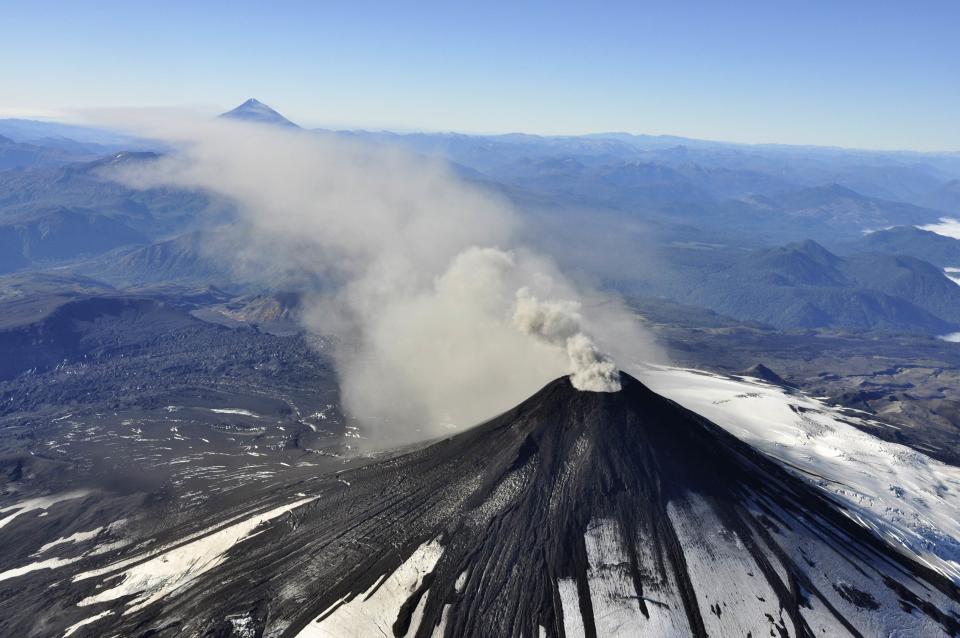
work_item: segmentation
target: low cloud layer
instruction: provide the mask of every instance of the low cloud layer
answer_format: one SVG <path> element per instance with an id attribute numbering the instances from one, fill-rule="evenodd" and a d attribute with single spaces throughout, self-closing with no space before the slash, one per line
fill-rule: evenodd
<path id="1" fill-rule="evenodd" d="M 614 357 L 622 355 L 633 361 L 649 357 L 652 342 L 617 300 L 579 291 L 561 274 L 551 260 L 513 242 L 519 219 L 506 201 L 457 177 L 444 162 L 413 156 L 394 148 L 364 144 L 339 137 L 235 122 L 149 116 L 129 122 L 141 132 L 169 142 L 176 150 L 159 161 L 118 172 L 114 177 L 137 187 L 165 185 L 201 189 L 232 200 L 242 219 L 231 231 L 230 254 L 221 255 L 249 273 L 300 282 L 305 299 L 301 319 L 307 330 L 332 337 L 345 411 L 368 428 L 382 430 L 394 441 L 434 435 L 450 427 L 471 425 L 511 407 L 557 376 L 569 373 L 575 386 L 586 391 L 617 391 L 619 380 Z"/>

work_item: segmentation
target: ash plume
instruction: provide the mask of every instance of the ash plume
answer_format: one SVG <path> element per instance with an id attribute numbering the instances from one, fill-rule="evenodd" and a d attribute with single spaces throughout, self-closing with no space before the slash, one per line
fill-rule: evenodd
<path id="1" fill-rule="evenodd" d="M 611 357 L 598 349 L 593 340 L 582 331 L 581 303 L 569 300 L 540 301 L 525 287 L 518 291 L 515 311 L 513 315 L 514 324 L 525 334 L 534 335 L 547 342 L 564 348 L 569 359 L 571 383 L 578 390 L 600 392 L 615 392 L 621 389 L 618 369 Z"/>
<path id="2" fill-rule="evenodd" d="M 300 320 L 308 331 L 332 338 L 345 413 L 369 428 L 378 427 L 393 442 L 434 436 L 452 426 L 468 426 L 497 414 L 530 395 L 551 379 L 568 373 L 581 390 L 609 392 L 620 389 L 614 357 L 623 354 L 633 361 L 649 359 L 653 342 L 619 301 L 589 293 L 592 303 L 547 258 L 513 241 L 520 219 L 506 200 L 459 178 L 445 162 L 338 136 L 223 120 L 148 115 L 126 115 L 128 127 L 170 144 L 174 151 L 142 167 L 118 169 L 111 177 L 137 187 L 170 186 L 202 190 L 231 200 L 241 219 L 218 245 L 239 272 L 268 281 L 298 281 L 304 298 Z"/>

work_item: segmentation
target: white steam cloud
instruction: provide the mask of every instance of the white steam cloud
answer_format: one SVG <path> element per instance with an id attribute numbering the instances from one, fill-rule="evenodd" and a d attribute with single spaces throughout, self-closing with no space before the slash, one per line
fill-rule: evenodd
<path id="1" fill-rule="evenodd" d="M 169 142 L 177 150 L 137 170 L 126 169 L 116 178 L 138 187 L 171 186 L 201 189 L 230 199 L 239 211 L 241 222 L 228 231 L 233 251 L 221 256 L 268 281 L 320 282 L 304 286 L 303 326 L 315 333 L 332 337 L 345 412 L 371 426 L 379 424 L 394 441 L 438 434 L 448 425 L 468 426 L 509 408 L 555 377 L 570 373 L 573 384 L 583 390 L 609 392 L 620 389 L 614 357 L 622 353 L 633 361 L 649 357 L 652 342 L 618 301 L 591 294 L 588 299 L 560 274 L 552 261 L 511 241 L 518 219 L 505 200 L 459 179 L 445 163 L 409 155 L 396 149 L 359 143 L 335 136 L 233 122 L 163 117 L 152 113 L 128 123 L 141 132 Z"/>

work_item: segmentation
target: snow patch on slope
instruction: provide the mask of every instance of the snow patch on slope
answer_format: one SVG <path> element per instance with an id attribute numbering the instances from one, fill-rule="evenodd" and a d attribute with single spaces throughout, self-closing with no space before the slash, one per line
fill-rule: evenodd
<path id="1" fill-rule="evenodd" d="M 586 634 L 583 618 L 580 611 L 579 595 L 576 578 L 562 578 L 557 581 L 558 595 L 560 599 L 563 617 L 563 625 L 566 638 L 584 638 Z"/>
<path id="2" fill-rule="evenodd" d="M 668 503 L 668 515 L 676 531 L 679 544 L 684 548 L 684 558 L 690 581 L 694 583 L 697 602 L 707 634 L 713 636 L 760 636 L 771 635 L 796 636 L 797 632 L 791 620 L 781 607 L 778 596 L 766 579 L 760 577 L 762 570 L 736 533 L 726 527 L 704 499 L 691 493 L 685 500 Z"/>
<path id="3" fill-rule="evenodd" d="M 850 517 L 909 555 L 960 584 L 960 469 L 930 458 L 906 446 L 887 442 L 854 427 L 855 423 L 880 427 L 885 426 L 854 413 L 755 379 L 727 377 L 695 370 L 655 366 L 637 366 L 637 376 L 652 390 L 709 419 L 840 500 Z"/>
<path id="4" fill-rule="evenodd" d="M 127 519 L 120 519 L 108 525 L 106 525 L 87 531 L 77 532 L 69 536 L 56 539 L 40 547 L 34 555 L 42 554 L 55 547 L 66 544 L 79 544 L 96 538 L 102 534 L 112 532 L 122 527 L 127 523 Z"/>
<path id="5" fill-rule="evenodd" d="M 64 501 L 83 497 L 89 494 L 90 492 L 82 490 L 75 491 L 29 499 L 20 502 L 0 509 L 0 513 L 12 512 L 0 520 L 0 528 L 4 527 L 14 519 L 23 514 L 31 511 L 40 510 L 45 510 L 55 504 Z"/>
<path id="6" fill-rule="evenodd" d="M 220 414 L 230 414 L 250 417 L 259 419 L 263 417 L 248 410 L 239 408 L 210 408 L 210 411 Z"/>
<path id="7" fill-rule="evenodd" d="M 68 638 L 79 629 L 82 627 L 93 623 L 100 619 L 113 614 L 112 610 L 107 610 L 100 613 L 80 621 L 68 627 L 63 635 L 63 638 Z"/>
<path id="8" fill-rule="evenodd" d="M 20 576 L 41 569 L 55 569 L 81 560 L 85 556 L 81 555 L 76 557 L 68 558 L 52 558 L 32 563 L 0 572 L 0 581 L 2 581 Z"/>
<path id="9" fill-rule="evenodd" d="M 630 568 L 630 559 L 623 547 L 617 522 L 608 518 L 592 521 L 584 536 L 588 564 L 587 575 L 596 628 L 598 636 L 615 637 L 636 635 L 638 627 L 648 626 L 648 620 L 642 615 Z M 670 634 L 652 632 L 651 635 L 665 636 Z"/>
<path id="10" fill-rule="evenodd" d="M 390 575 L 378 580 L 368 591 L 335 604 L 332 612 L 327 610 L 297 634 L 295 638 L 364 638 L 377 635 L 392 636 L 394 623 L 403 604 L 420 586 L 425 576 L 431 572 L 443 553 L 443 547 L 436 539 L 422 545 Z M 418 629 L 426 599 L 430 595 L 428 591 L 423 593 L 406 635 L 414 635 Z"/>
<path id="11" fill-rule="evenodd" d="M 133 595 L 124 614 L 139 610 L 185 586 L 198 576 L 223 563 L 228 550 L 252 534 L 259 525 L 282 515 L 317 498 L 307 497 L 259 514 L 156 555 L 134 565 L 120 574 L 122 580 L 119 584 L 80 601 L 77 606 L 87 606 L 110 601 Z M 79 574 L 73 577 L 75 582 L 120 569 L 138 559 L 127 559 L 104 569 Z"/>
<path id="12" fill-rule="evenodd" d="M 44 545 L 35 554 L 44 553 L 54 547 L 65 544 L 81 543 L 96 538 L 106 526 L 83 532 L 78 532 L 66 537 L 59 538 Z"/>
<path id="13" fill-rule="evenodd" d="M 945 276 L 955 283 L 960 285 L 960 268 L 956 267 L 945 267 L 944 272 Z"/>

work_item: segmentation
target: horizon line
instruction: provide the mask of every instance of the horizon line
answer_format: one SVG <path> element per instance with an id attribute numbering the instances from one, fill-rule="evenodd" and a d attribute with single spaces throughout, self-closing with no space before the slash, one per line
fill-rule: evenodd
<path id="1" fill-rule="evenodd" d="M 210 117 L 217 117 L 254 99 L 295 124 L 304 131 L 323 131 L 345 133 L 386 133 L 398 135 L 459 135 L 467 137 L 487 138 L 517 136 L 535 137 L 545 139 L 584 138 L 588 137 L 611 138 L 624 135 L 637 138 L 672 138 L 709 144 L 745 147 L 780 147 L 885 154 L 909 154 L 947 156 L 960 155 L 960 149 L 921 150 L 913 148 L 873 148 L 821 143 L 795 143 L 774 141 L 750 142 L 691 136 L 672 133 L 656 133 L 607 130 L 572 133 L 546 133 L 511 130 L 497 132 L 491 131 L 437 129 L 397 126 L 370 126 L 328 123 L 315 126 L 303 126 L 256 98 L 249 98 L 238 105 L 222 111 L 208 113 Z M 113 131 L 108 127 L 71 122 L 66 110 L 27 109 L 12 107 L 0 107 L 0 120 L 18 120 Z M 132 109 L 168 108 L 172 109 L 181 107 L 140 107 L 132 107 Z"/>

